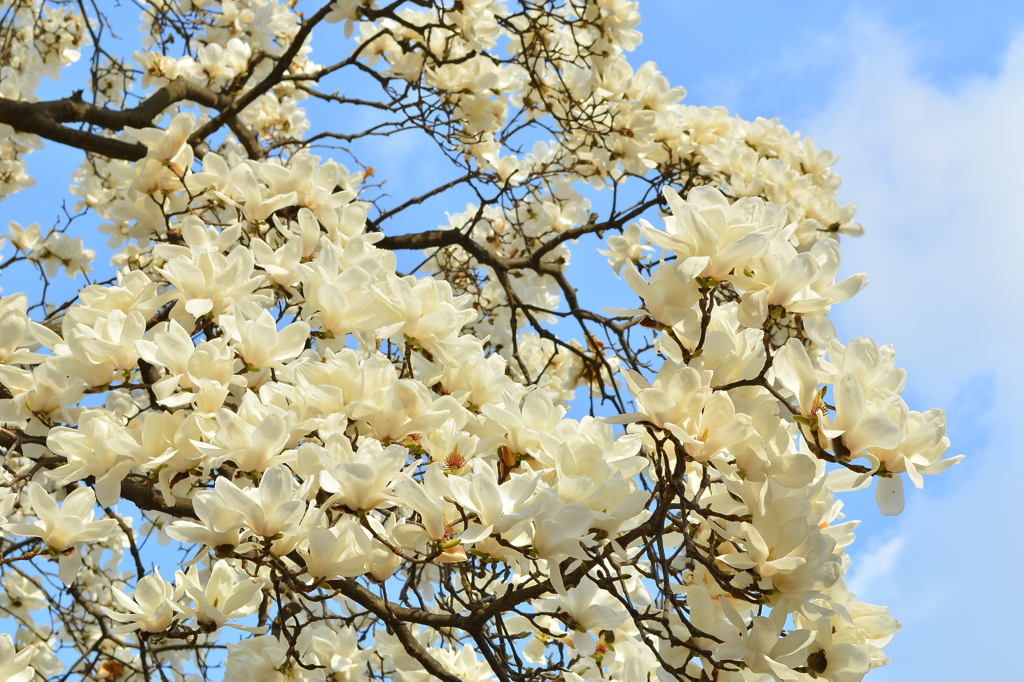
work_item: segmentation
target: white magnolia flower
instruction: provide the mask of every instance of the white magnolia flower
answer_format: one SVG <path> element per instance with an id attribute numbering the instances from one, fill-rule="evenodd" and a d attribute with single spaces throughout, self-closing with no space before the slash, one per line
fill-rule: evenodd
<path id="1" fill-rule="evenodd" d="M 679 365 L 668 360 L 662 366 L 653 384 L 637 372 L 631 371 L 624 372 L 625 378 L 641 412 L 612 418 L 607 421 L 614 423 L 625 423 L 646 420 L 658 427 L 663 427 L 670 423 L 678 425 L 684 424 L 699 413 L 712 394 L 712 391 L 699 371 L 691 367 Z"/>
<path id="2" fill-rule="evenodd" d="M 286 660 L 288 648 L 288 643 L 273 636 L 266 635 L 243 640 L 237 644 L 227 644 L 229 654 L 225 662 L 226 667 L 225 682 L 253 682 L 257 680 L 271 682 L 284 682 L 286 678 L 280 671 Z"/>
<path id="3" fill-rule="evenodd" d="M 4 529 L 17 535 L 41 538 L 51 550 L 59 554 L 59 571 L 61 579 L 66 586 L 74 582 L 82 565 L 81 549 L 86 543 L 107 540 L 119 527 L 114 519 L 95 521 L 96 496 L 92 488 L 82 487 L 76 489 L 66 497 L 59 508 L 49 493 L 38 483 L 32 482 L 25 489 L 23 494 L 27 495 L 33 512 L 38 518 L 34 525 L 15 523 L 5 525 Z"/>
<path id="4" fill-rule="evenodd" d="M 262 634 L 263 629 L 233 624 L 230 620 L 243 617 L 255 612 L 262 600 L 263 590 L 263 582 L 241 574 L 226 561 L 216 561 L 203 587 L 199 570 L 194 564 L 187 572 L 177 571 L 175 580 L 178 590 L 183 592 L 194 601 L 194 606 L 178 603 L 184 618 L 196 618 L 200 626 L 206 628 L 218 628 L 226 625 L 250 632 Z"/>
<path id="5" fill-rule="evenodd" d="M 672 423 L 665 424 L 683 443 L 687 453 L 696 461 L 703 462 L 729 447 L 747 438 L 753 431 L 745 415 L 737 415 L 733 403 L 726 392 L 716 392 L 708 399 L 698 417 L 691 418 L 690 423 L 685 427 Z"/>
<path id="6" fill-rule="evenodd" d="M 599 253 L 608 257 L 608 263 L 613 266 L 615 273 L 619 276 L 622 266 L 628 263 L 636 264 L 647 257 L 646 253 L 654 250 L 652 246 L 640 243 L 642 238 L 640 225 L 636 223 L 630 223 L 621 235 L 613 235 L 608 238 L 608 251 L 599 250 Z"/>
<path id="7" fill-rule="evenodd" d="M 215 549 L 235 548 L 241 544 L 245 523 L 245 518 L 242 512 L 234 508 L 223 496 L 212 490 L 204 490 L 196 493 L 192 500 L 193 508 L 199 521 L 177 520 L 165 530 L 169 537 L 186 543 L 203 545 Z"/>
<path id="8" fill-rule="evenodd" d="M 480 408 L 483 413 L 506 429 L 509 446 L 514 453 L 526 455 L 540 446 L 538 433 L 554 427 L 565 414 L 565 408 L 555 405 L 547 392 L 540 390 L 532 390 L 521 400 L 510 394 L 504 394 L 504 408 L 493 405 L 485 405 Z"/>
<path id="9" fill-rule="evenodd" d="M 310 328 L 306 322 L 294 322 L 280 330 L 268 310 L 262 310 L 257 320 L 244 320 L 240 309 L 235 304 L 232 316 L 224 315 L 220 317 L 220 322 L 234 342 L 231 346 L 247 365 L 260 369 L 268 367 L 281 367 L 283 361 L 297 357 L 302 351 L 309 336 Z"/>
<path id="10" fill-rule="evenodd" d="M 613 598 L 602 590 L 589 578 L 584 578 L 576 587 L 570 588 L 557 598 L 538 600 L 534 602 L 537 608 L 544 611 L 565 613 L 568 618 L 567 625 L 570 630 L 575 631 L 572 636 L 573 647 L 582 655 L 587 656 L 593 655 L 596 649 L 597 640 L 593 633 L 603 630 L 615 630 L 627 620 L 627 612 L 616 603 L 613 607 Z"/>
<path id="11" fill-rule="evenodd" d="M 249 305 L 255 291 L 264 284 L 263 276 L 254 272 L 255 262 L 251 251 L 239 245 L 227 255 L 203 249 L 188 256 L 182 255 L 172 259 L 159 271 L 174 287 L 172 297 L 179 301 L 175 309 L 175 317 L 187 313 L 196 318 L 209 314 L 218 315 L 225 311 L 232 302 Z"/>
<path id="12" fill-rule="evenodd" d="M 892 449 L 899 445 L 901 439 L 900 428 L 885 411 L 875 411 L 878 406 L 868 401 L 859 380 L 853 374 L 845 374 L 838 377 L 834 387 L 835 417 L 830 424 L 826 413 L 823 414 L 822 429 L 826 436 L 833 438 L 841 435 L 843 443 L 855 458 L 866 450 L 875 448 Z"/>
<path id="13" fill-rule="evenodd" d="M 799 667 L 807 661 L 807 648 L 813 640 L 815 632 L 808 630 L 794 630 L 781 637 L 782 628 L 775 622 L 777 618 L 757 616 L 752 619 L 752 626 L 749 632 L 738 633 L 733 631 L 730 638 L 720 646 L 715 647 L 719 656 L 742 659 L 752 672 L 768 675 L 777 680 L 791 681 L 795 682 L 802 678 L 792 669 Z"/>
<path id="14" fill-rule="evenodd" d="M 332 580 L 341 577 L 353 577 L 361 575 L 367 571 L 368 555 L 372 550 L 365 530 L 349 517 L 343 517 L 340 523 L 331 528 L 316 526 L 309 531 L 307 542 L 296 550 L 303 559 L 306 571 L 315 580 Z"/>
<path id="15" fill-rule="evenodd" d="M 392 500 L 391 486 L 399 471 L 406 462 L 407 454 L 402 446 L 392 445 L 377 453 L 361 447 L 357 454 L 359 461 L 339 463 L 332 471 L 322 471 L 320 475 L 320 484 L 323 489 L 333 494 L 330 504 L 340 504 L 352 510 L 372 510 L 384 503 Z"/>
<path id="16" fill-rule="evenodd" d="M 242 489 L 226 477 L 218 478 L 215 485 L 216 494 L 223 499 L 228 507 L 238 510 L 245 517 L 245 525 L 256 535 L 266 539 L 274 539 L 279 533 L 290 532 L 289 528 L 298 524 L 305 512 L 307 504 L 304 497 L 309 486 L 297 484 L 291 471 L 284 465 L 279 464 L 269 468 L 263 474 L 257 487 Z"/>
<path id="17" fill-rule="evenodd" d="M 691 189 L 685 202 L 673 189 L 665 187 L 664 194 L 673 214 L 666 218 L 666 231 L 656 230 L 645 221 L 641 223 L 641 232 L 646 239 L 685 260 L 694 257 L 702 258 L 700 270 L 695 269 L 694 275 L 721 280 L 736 270 L 742 270 L 742 264 L 763 255 L 769 247 L 770 233 L 779 230 L 786 214 L 756 199 L 744 199 L 731 204 L 719 190 L 708 186 Z"/>
<path id="18" fill-rule="evenodd" d="M 139 447 L 137 442 L 121 424 L 115 415 L 106 410 L 86 410 L 81 414 L 77 428 L 57 427 L 51 430 L 47 439 L 47 446 L 52 452 L 67 457 L 67 464 L 52 471 L 50 475 L 65 485 L 90 476 L 96 477 L 95 487 L 97 500 L 101 507 L 112 507 L 120 498 L 120 483 L 136 463 L 134 457 Z"/>
<path id="19" fill-rule="evenodd" d="M 181 609 L 174 600 L 174 587 L 162 579 L 157 568 L 154 575 L 146 576 L 139 579 L 131 599 L 117 587 L 111 589 L 118 605 L 128 613 L 108 609 L 104 609 L 109 617 L 123 624 L 110 629 L 116 633 L 131 632 L 137 630 L 152 633 L 165 632 L 173 623 L 175 616 Z"/>
<path id="20" fill-rule="evenodd" d="M 566 557 L 572 557 L 585 560 L 586 556 L 581 545 L 589 539 L 589 530 L 594 520 L 594 514 L 587 506 L 579 503 L 571 503 L 562 505 L 555 504 L 555 510 L 546 514 L 540 514 L 534 518 L 531 535 L 532 547 L 539 557 L 550 560 L 556 560 Z"/>
<path id="21" fill-rule="evenodd" d="M 310 644 L 310 650 L 320 664 L 328 667 L 328 674 L 332 674 L 338 682 L 353 682 L 358 679 L 359 671 L 365 668 L 365 662 L 374 651 L 370 648 L 359 649 L 356 629 L 347 627 L 336 628 L 323 623 L 319 623 L 313 626 Z"/>
<path id="22" fill-rule="evenodd" d="M 0 635 L 0 682 L 29 682 L 35 678 L 35 669 L 29 666 L 35 651 L 32 647 L 23 648 L 20 652 L 16 652 L 13 640 L 10 634 L 4 633 Z"/>

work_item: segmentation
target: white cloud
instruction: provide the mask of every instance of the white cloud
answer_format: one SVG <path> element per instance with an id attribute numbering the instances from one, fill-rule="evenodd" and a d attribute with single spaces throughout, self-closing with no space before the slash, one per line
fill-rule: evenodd
<path id="1" fill-rule="evenodd" d="M 1024 34 L 1008 49 L 1002 72 L 994 79 L 973 79 L 954 92 L 942 92 L 915 75 L 914 56 L 895 34 L 878 25 L 860 22 L 852 26 L 849 44 L 857 46 L 850 71 L 832 103 L 807 128 L 812 136 L 844 157 L 837 168 L 844 178 L 843 196 L 860 204 L 859 218 L 869 227 L 868 237 L 843 244 L 848 268 L 867 269 L 873 284 L 852 302 L 836 310 L 845 327 L 858 335 L 868 333 L 881 342 L 897 342 L 897 348 L 914 348 L 913 361 L 924 369 L 914 381 L 931 395 L 949 400 L 966 380 L 995 364 L 994 359 L 1006 355 L 1008 341 L 1023 330 L 1020 316 L 1014 313 L 1021 255 L 1024 251 L 1024 215 L 1016 198 L 1024 195 L 1020 169 L 1024 146 Z M 1018 383 L 1022 363 L 999 369 L 999 374 Z"/>
<path id="2" fill-rule="evenodd" d="M 1024 410 L 1021 291 L 1024 226 L 1022 163 L 1024 150 L 1024 33 L 1008 46 L 1000 73 L 988 78 L 977 77 L 948 90 L 938 89 L 920 75 L 914 45 L 897 31 L 880 23 L 852 20 L 835 39 L 850 46 L 848 70 L 838 81 L 834 100 L 803 129 L 815 140 L 844 157 L 836 170 L 844 177 L 843 199 L 860 203 L 859 219 L 869 227 L 865 239 L 844 241 L 845 264 L 850 271 L 867 271 L 873 283 L 854 300 L 836 310 L 842 336 L 867 336 L 896 345 L 898 362 L 910 371 L 907 394 L 913 408 L 948 407 L 954 453 L 966 453 L 969 459 L 937 480 L 927 480 L 925 492 L 908 490 L 908 510 L 894 524 L 870 519 L 862 526 L 861 541 L 880 543 L 877 551 L 855 563 L 854 590 L 865 601 L 887 604 L 905 626 L 887 651 L 894 664 L 869 676 L 871 682 L 947 679 L 1017 679 L 1019 666 L 1005 653 L 1018 647 L 1016 616 L 1024 609 L 1024 598 L 1015 585 L 1024 556 L 1024 534 L 1017 520 L 1024 461 L 1017 425 Z"/>
<path id="3" fill-rule="evenodd" d="M 904 545 L 904 537 L 896 536 L 869 553 L 853 559 L 852 574 L 848 582 L 849 589 L 855 594 L 860 595 L 867 594 L 870 586 L 880 578 L 886 577 L 893 569 Z"/>

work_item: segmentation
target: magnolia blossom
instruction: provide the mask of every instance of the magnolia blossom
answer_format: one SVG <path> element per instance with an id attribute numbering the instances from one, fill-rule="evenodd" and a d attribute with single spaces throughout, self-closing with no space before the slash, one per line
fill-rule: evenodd
<path id="1" fill-rule="evenodd" d="M 117 588 L 111 589 L 120 609 L 125 609 L 128 613 L 112 610 L 106 611 L 109 617 L 124 624 L 113 628 L 113 632 L 131 632 L 137 630 L 152 633 L 162 632 L 171 626 L 177 612 L 182 610 L 172 599 L 174 592 L 174 587 L 162 579 L 157 569 L 154 575 L 146 576 L 139 579 L 132 598 Z"/>
<path id="2" fill-rule="evenodd" d="M 543 610 L 564 612 L 568 617 L 568 628 L 576 631 L 572 639 L 574 648 L 584 655 L 592 655 L 596 649 L 596 640 L 592 633 L 601 630 L 613 630 L 623 624 L 626 619 L 626 612 L 620 608 L 616 608 L 609 603 L 601 604 L 601 592 L 593 581 L 585 579 L 579 586 L 568 589 L 565 594 L 555 599 L 537 600 L 536 605 Z"/>
<path id="3" fill-rule="evenodd" d="M 95 521 L 96 495 L 92 488 L 84 487 L 77 488 L 65 498 L 60 507 L 40 484 L 33 482 L 26 487 L 25 494 L 38 521 L 33 524 L 9 523 L 4 526 L 4 530 L 21 536 L 38 537 L 54 552 L 59 554 L 60 578 L 66 586 L 73 583 L 82 566 L 82 551 L 84 544 L 106 539 L 115 532 L 118 526 L 117 521 L 110 519 Z"/>
<path id="4" fill-rule="evenodd" d="M 177 603 L 185 618 L 195 617 L 201 626 L 214 627 L 228 625 L 244 630 L 253 631 L 255 629 L 229 622 L 233 619 L 246 616 L 254 612 L 262 599 L 262 582 L 252 578 L 240 578 L 240 574 L 225 561 L 219 561 L 214 564 L 204 587 L 198 571 L 194 565 L 187 573 L 178 570 L 175 581 L 179 590 L 183 590 L 188 597 L 194 601 L 194 607 Z"/>
<path id="5" fill-rule="evenodd" d="M 613 266 L 616 275 L 620 274 L 622 266 L 628 263 L 636 263 L 647 256 L 647 252 L 654 251 L 652 246 L 641 244 L 641 229 L 639 224 L 631 223 L 621 235 L 612 236 L 608 238 L 608 251 L 598 251 L 608 257 L 609 264 Z"/>
<path id="6" fill-rule="evenodd" d="M 406 460 L 406 455 L 401 448 L 392 446 L 380 453 L 370 461 L 343 462 L 337 465 L 333 471 L 323 470 L 320 475 L 320 484 L 323 489 L 336 495 L 333 502 L 341 503 L 352 509 L 370 510 L 393 498 L 387 490 L 402 465 Z"/>
<path id="7" fill-rule="evenodd" d="M 304 513 L 306 506 L 296 483 L 289 470 L 284 465 L 277 465 L 268 469 L 262 476 L 258 487 L 242 489 L 226 478 L 218 478 L 216 486 L 216 493 L 229 507 L 239 511 L 245 517 L 245 526 L 251 529 L 255 534 L 264 538 L 273 538 L 289 526 L 298 522 Z"/>
<path id="8" fill-rule="evenodd" d="M 268 311 L 263 310 L 257 320 L 244 320 L 239 309 L 234 316 L 222 316 L 223 323 L 236 342 L 233 346 L 248 366 L 258 369 L 274 366 L 281 366 L 283 360 L 294 358 L 300 354 L 309 335 L 309 325 L 303 322 L 292 323 L 279 333 L 277 327 Z"/>
<path id="9" fill-rule="evenodd" d="M 17 653 L 10 634 L 0 634 L 0 682 L 28 682 L 34 678 L 35 670 L 29 666 L 34 651 L 28 647 Z"/>
<path id="10" fill-rule="evenodd" d="M 287 644 L 272 636 L 266 635 L 242 641 L 238 644 L 228 644 L 227 674 L 224 680 L 234 682 L 246 682 L 253 679 L 281 680 L 285 679 L 278 669 L 284 664 L 287 654 Z"/>

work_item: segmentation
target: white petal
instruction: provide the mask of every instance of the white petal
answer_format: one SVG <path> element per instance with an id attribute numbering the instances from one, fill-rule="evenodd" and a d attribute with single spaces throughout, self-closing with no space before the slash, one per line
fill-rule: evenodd
<path id="1" fill-rule="evenodd" d="M 76 579 L 82 565 L 82 560 L 80 551 L 76 549 L 69 555 L 61 555 L 58 560 L 59 566 L 59 577 L 65 586 L 70 586 Z"/>
<path id="2" fill-rule="evenodd" d="M 899 515 L 903 510 L 905 505 L 904 486 L 902 476 L 897 475 L 887 478 L 880 477 L 876 485 L 876 500 L 879 508 L 883 516 L 894 516 Z"/>
<path id="3" fill-rule="evenodd" d="M 746 294 L 743 298 L 738 308 L 737 315 L 739 322 L 745 326 L 751 328 L 760 328 L 763 324 L 767 316 L 767 290 L 763 289 L 762 290 Z"/>
<path id="4" fill-rule="evenodd" d="M 868 448 L 877 447 L 890 450 L 899 447 L 901 434 L 899 428 L 886 413 L 876 413 L 859 420 L 854 428 L 846 432 L 843 437 L 844 442 L 854 456 L 858 455 Z"/>

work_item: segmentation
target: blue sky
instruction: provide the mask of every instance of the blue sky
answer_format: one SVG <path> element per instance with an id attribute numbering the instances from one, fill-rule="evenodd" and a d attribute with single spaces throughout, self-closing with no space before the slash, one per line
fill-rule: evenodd
<path id="1" fill-rule="evenodd" d="M 866 335 L 897 347 L 899 363 L 911 372 L 906 395 L 914 409 L 947 408 L 953 454 L 966 453 L 969 459 L 943 476 L 928 480 L 924 491 L 909 490 L 907 509 L 898 519 L 881 519 L 868 492 L 849 498 L 849 517 L 865 520 L 852 552 L 852 583 L 862 600 L 889 605 L 905 627 L 888 649 L 894 663 L 869 675 L 869 682 L 919 682 L 950 679 L 1015 679 L 1020 673 L 1011 652 L 1017 648 L 1015 615 L 1024 610 L 1024 598 L 1014 584 L 1024 555 L 1024 535 L 1016 521 L 1022 466 L 1021 445 L 1012 428 L 1024 408 L 1018 285 L 1020 253 L 1024 253 L 1024 214 L 1017 205 L 1024 145 L 1024 2 L 840 2 L 706 3 L 652 0 L 641 4 L 645 42 L 632 57 L 635 65 L 654 59 L 671 81 L 689 89 L 688 103 L 725 106 L 747 118 L 776 116 L 843 157 L 835 169 L 844 178 L 841 200 L 858 202 L 867 236 L 844 242 L 845 270 L 868 273 L 872 285 L 835 312 L 843 339 Z M 4 219 L 51 224 L 79 155 L 50 145 L 30 157 L 31 170 L 41 184 L 3 204 Z M 389 156 L 397 164 L 408 163 L 412 150 L 396 140 Z M 41 94 L 62 97 L 72 84 L 67 78 Z M 427 208 L 439 214 L 462 211 L 464 205 Z M 2 281 L 8 295 L 22 287 Z"/>

